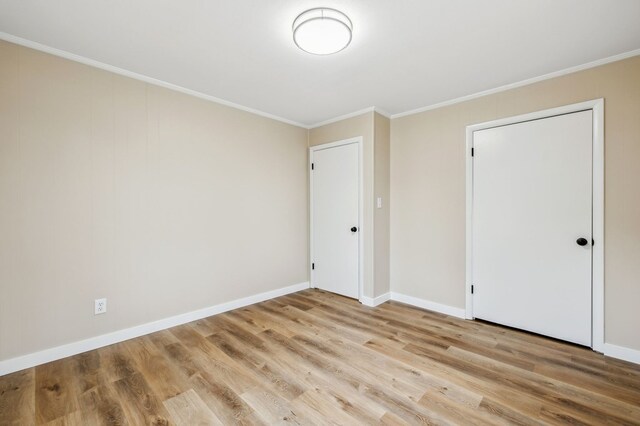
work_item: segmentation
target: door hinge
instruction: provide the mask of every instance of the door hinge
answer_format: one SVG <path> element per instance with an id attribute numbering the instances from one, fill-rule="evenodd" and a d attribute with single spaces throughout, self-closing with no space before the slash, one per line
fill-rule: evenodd
<path id="1" fill-rule="evenodd" d="M 474 157 L 474 149 L 472 146 L 471 151 L 471 156 Z"/>
<path id="2" fill-rule="evenodd" d="M 314 170 L 314 163 L 311 164 L 311 169 Z"/>
<path id="3" fill-rule="evenodd" d="M 316 269 L 315 268 L 315 263 L 312 263 L 312 270 Z"/>
<path id="4" fill-rule="evenodd" d="M 472 283 L 471 288 L 471 294 L 474 294 L 474 286 Z"/>

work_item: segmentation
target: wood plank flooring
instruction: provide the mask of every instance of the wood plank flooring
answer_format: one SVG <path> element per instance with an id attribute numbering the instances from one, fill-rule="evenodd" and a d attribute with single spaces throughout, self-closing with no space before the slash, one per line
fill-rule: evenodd
<path id="1" fill-rule="evenodd" d="M 107 424 L 152 425 L 284 424 L 527 424 L 640 424 L 640 366 L 608 358 L 584 348 L 482 322 L 466 321 L 392 302 L 371 309 L 355 301 L 318 290 L 307 290 L 33 368 L 0 377 L 0 425 L 80 425 Z"/>

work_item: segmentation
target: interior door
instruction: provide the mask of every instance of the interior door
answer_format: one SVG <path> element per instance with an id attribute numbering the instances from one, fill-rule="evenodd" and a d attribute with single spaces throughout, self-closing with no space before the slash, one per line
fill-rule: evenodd
<path id="1" fill-rule="evenodd" d="M 353 298 L 359 298 L 359 239 L 360 235 L 359 212 L 359 151 L 357 142 L 313 151 L 312 190 L 312 260 L 313 264 L 312 277 L 312 285 L 318 288 Z"/>
<path id="2" fill-rule="evenodd" d="M 591 346 L 592 322 L 592 111 L 590 110 L 473 132 L 473 185 L 473 312 L 475 317 L 584 345 Z"/>

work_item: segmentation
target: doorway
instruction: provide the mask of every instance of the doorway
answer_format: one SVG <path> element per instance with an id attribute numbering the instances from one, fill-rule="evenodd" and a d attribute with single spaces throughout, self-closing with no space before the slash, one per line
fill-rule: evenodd
<path id="1" fill-rule="evenodd" d="M 362 248 L 363 244 L 362 219 L 362 137 L 315 146 L 310 148 L 310 232 L 311 286 L 355 299 L 361 298 L 362 278 Z"/>
<path id="2" fill-rule="evenodd" d="M 572 342 L 601 350 L 603 342 L 603 166 L 602 99 L 467 127 L 467 146 L 469 150 L 467 162 L 467 317 L 482 319 Z"/>

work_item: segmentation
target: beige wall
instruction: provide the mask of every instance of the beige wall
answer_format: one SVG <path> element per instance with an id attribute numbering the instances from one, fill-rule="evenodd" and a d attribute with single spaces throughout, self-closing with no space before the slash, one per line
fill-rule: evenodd
<path id="1" fill-rule="evenodd" d="M 393 195 L 391 210 L 391 284 L 394 291 L 463 309 L 465 298 L 465 126 L 471 124 L 603 97 L 605 103 L 605 342 L 640 350 L 640 311 L 637 306 L 640 299 L 640 107 L 640 56 L 622 61 L 442 108 L 393 120 L 391 126 L 391 191 Z"/>
<path id="2" fill-rule="evenodd" d="M 0 311 L 0 360 L 6 359 L 308 280 L 308 214 L 307 147 L 362 135 L 364 142 L 365 205 L 363 231 L 370 244 L 365 246 L 364 296 L 376 297 L 389 291 L 389 257 L 393 291 L 457 307 L 464 307 L 465 232 L 464 133 L 465 125 L 601 97 L 605 97 L 606 191 L 605 256 L 606 342 L 640 350 L 640 336 L 632 326 L 640 321 L 635 304 L 640 298 L 640 194 L 637 188 L 640 177 L 640 56 L 630 59 L 440 109 L 392 120 L 372 112 L 307 131 L 302 129 L 0 41 Z M 108 297 L 108 314 L 93 316 L 93 299 Z M 383 209 L 374 208 L 377 196 L 383 197 Z"/>
<path id="3" fill-rule="evenodd" d="M 0 360 L 6 359 L 308 280 L 307 157 L 307 130 L 215 104 L 8 43 L 0 42 L 0 287 Z M 108 313 L 93 316 L 93 299 L 108 297 Z"/>
<path id="4" fill-rule="evenodd" d="M 390 291 L 390 274 L 389 265 L 390 255 L 389 251 L 390 229 L 390 120 L 375 112 L 374 119 L 374 195 L 376 199 L 374 203 L 375 207 L 374 213 L 374 296 L 380 296 Z M 377 197 L 382 197 L 382 208 L 377 208 Z"/>

